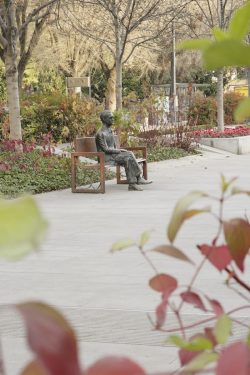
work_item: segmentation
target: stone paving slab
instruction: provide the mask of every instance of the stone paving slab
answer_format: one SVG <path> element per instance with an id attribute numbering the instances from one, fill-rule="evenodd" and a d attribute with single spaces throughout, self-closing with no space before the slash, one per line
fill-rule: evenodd
<path id="1" fill-rule="evenodd" d="M 149 371 L 161 371 L 174 368 L 178 365 L 176 361 L 175 349 L 164 344 L 166 336 L 152 331 L 146 313 L 152 313 L 159 302 L 159 295 L 148 288 L 148 279 L 153 276 L 153 272 L 135 248 L 113 255 L 109 251 L 113 241 L 128 237 L 137 238 L 145 230 L 153 230 L 148 248 L 165 242 L 167 224 L 176 201 L 191 190 L 204 190 L 214 195 L 218 193 L 221 171 L 228 177 L 239 176 L 239 187 L 250 189 L 249 163 L 250 155 L 237 156 L 222 152 L 217 153 L 204 151 L 202 155 L 197 155 L 175 160 L 149 164 L 149 175 L 154 181 L 153 185 L 146 186 L 143 192 L 128 192 L 125 185 L 116 185 L 114 181 L 107 182 L 107 194 L 73 194 L 68 190 L 53 192 L 39 195 L 36 198 L 50 225 L 49 233 L 41 251 L 18 263 L 0 263 L 1 296 L 0 323 L 8 375 L 15 375 L 31 356 L 24 344 L 24 331 L 20 320 L 16 315 L 5 308 L 6 304 L 32 299 L 45 301 L 59 307 L 66 315 L 77 330 L 80 343 L 82 361 L 87 364 L 104 355 L 117 353 L 134 357 Z M 197 264 L 201 259 L 195 244 L 211 240 L 216 231 L 215 221 L 208 215 L 203 215 L 193 219 L 182 228 L 177 243 Z M 208 265 L 196 283 L 200 289 L 207 288 L 207 293 L 212 296 L 215 290 L 218 299 L 225 301 L 224 306 L 229 309 L 239 302 L 239 296 L 231 293 L 223 283 L 219 273 Z M 175 275 L 183 285 L 190 278 L 193 270 L 191 265 L 179 262 L 154 254 L 151 258 L 158 269 Z M 225 213 L 227 218 L 250 214 L 249 197 L 240 196 L 229 201 Z M 185 307 L 185 320 L 188 324 L 205 316 L 200 311 Z M 238 314 L 239 320 L 248 321 L 249 313 L 243 312 Z M 173 328 L 176 323 L 173 316 L 169 316 L 168 327 Z M 196 203 L 198 207 L 205 207 L 208 201 Z M 235 333 L 239 338 L 243 331 L 239 329 Z"/>

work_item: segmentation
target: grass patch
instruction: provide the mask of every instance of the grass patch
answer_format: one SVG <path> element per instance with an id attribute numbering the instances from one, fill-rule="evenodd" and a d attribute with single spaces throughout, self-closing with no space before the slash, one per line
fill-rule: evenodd
<path id="1" fill-rule="evenodd" d="M 70 159 L 56 156 L 50 156 L 44 157 L 39 150 L 33 150 L 35 151 L 24 153 L 17 153 L 9 151 L 0 152 L 0 194 L 6 197 L 15 197 L 21 194 L 28 193 L 34 194 L 69 188 L 71 180 Z M 79 170 L 79 178 L 82 184 L 88 184 L 96 182 L 99 180 L 98 172 L 89 170 L 87 171 Z M 106 174 L 106 178 L 110 179 L 114 178 L 114 173 L 107 171 Z"/>
<path id="2" fill-rule="evenodd" d="M 148 149 L 148 162 L 153 162 L 166 160 L 171 159 L 177 159 L 196 153 L 194 152 L 189 152 L 184 150 L 180 148 L 173 147 L 157 146 Z"/>
<path id="3" fill-rule="evenodd" d="M 34 150 L 30 152 L 18 153 L 11 151 L 4 151 L 0 152 L 0 195 L 10 198 L 15 197 L 21 194 L 35 194 L 57 190 L 65 189 L 71 186 L 71 163 L 69 158 L 63 157 L 59 157 L 54 155 L 45 157 L 40 150 Z M 183 149 L 171 147 L 156 146 L 148 149 L 148 162 L 152 162 L 170 159 L 175 159 L 190 155 L 190 152 L 184 151 Z M 79 166 L 77 173 L 77 179 L 78 185 L 88 185 L 99 181 L 99 172 L 95 170 L 84 170 Z M 106 169 L 106 180 L 115 178 L 115 173 Z"/>

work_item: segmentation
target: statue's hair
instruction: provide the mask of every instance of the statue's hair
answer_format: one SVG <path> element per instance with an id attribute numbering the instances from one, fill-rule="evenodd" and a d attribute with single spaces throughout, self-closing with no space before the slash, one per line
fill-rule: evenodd
<path id="1" fill-rule="evenodd" d="M 104 111 L 100 113 L 100 118 L 102 122 L 105 120 L 106 115 L 111 113 L 111 111 L 109 110 L 104 110 Z"/>

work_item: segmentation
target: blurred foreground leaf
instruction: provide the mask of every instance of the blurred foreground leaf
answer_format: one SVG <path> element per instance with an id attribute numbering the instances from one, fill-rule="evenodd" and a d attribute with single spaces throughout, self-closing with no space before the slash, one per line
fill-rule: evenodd
<path id="1" fill-rule="evenodd" d="M 231 333 L 232 326 L 232 322 L 230 318 L 225 314 L 224 314 L 220 316 L 216 323 L 214 332 L 217 340 L 219 344 L 223 344 L 227 343 L 229 337 Z"/>
<path id="2" fill-rule="evenodd" d="M 111 357 L 106 357 L 97 361 L 91 366 L 90 366 L 85 374 L 88 375 L 146 375 L 145 371 L 136 363 L 128 358 L 124 357 L 117 357 L 109 356 Z"/>
<path id="3" fill-rule="evenodd" d="M 250 47 L 244 43 L 236 40 L 224 40 L 219 42 L 215 42 L 208 48 L 204 51 L 203 55 L 204 65 L 208 70 L 212 70 L 225 67 L 225 66 L 229 67 L 236 66 L 248 67 L 250 59 Z"/>
<path id="4" fill-rule="evenodd" d="M 241 122 L 244 120 L 248 118 L 250 118 L 250 98 L 245 98 L 245 99 L 241 101 L 235 111 L 234 117 L 235 115 L 235 119 L 237 122 Z M 250 66 L 250 61 L 249 64 Z"/>
<path id="5" fill-rule="evenodd" d="M 247 3 L 236 11 L 231 20 L 229 25 L 228 32 L 231 38 L 241 40 L 245 38 L 249 32 L 250 28 L 250 2 L 247 2 Z"/>
<path id="6" fill-rule="evenodd" d="M 217 360 L 219 356 L 217 353 L 213 353 L 205 352 L 200 354 L 191 361 L 184 369 L 186 371 L 192 371 L 199 370 L 204 368 L 209 364 L 217 361 Z"/>
<path id="7" fill-rule="evenodd" d="M 17 310 L 20 312 L 25 322 L 29 346 L 44 369 L 46 374 L 75 375 L 81 375 L 81 371 L 79 367 L 77 345 L 76 338 L 73 330 L 69 324 L 60 313 L 53 308 L 45 304 L 36 302 L 32 302 L 16 305 Z M 30 366 L 35 366 L 34 364 Z"/>
<path id="8" fill-rule="evenodd" d="M 201 336 L 199 338 L 199 336 L 195 338 L 190 341 L 187 341 L 180 337 L 181 336 L 177 336 L 173 335 L 175 336 L 170 336 L 167 341 L 174 344 L 175 345 L 180 348 L 185 349 L 191 351 L 198 351 L 212 349 L 213 346 L 210 340 L 206 338 Z"/>
<path id="9" fill-rule="evenodd" d="M 47 223 L 44 218 L 43 218 L 35 201 L 32 197 L 25 197 L 14 200 L 0 200 L 0 257 L 10 260 L 16 260 L 28 254 L 35 249 L 37 249 L 43 240 L 47 227 Z"/>

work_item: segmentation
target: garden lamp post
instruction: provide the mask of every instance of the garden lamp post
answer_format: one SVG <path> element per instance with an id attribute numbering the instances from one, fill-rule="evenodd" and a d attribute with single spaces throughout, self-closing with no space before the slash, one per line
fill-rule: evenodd
<path id="1" fill-rule="evenodd" d="M 172 108 L 172 119 L 174 123 L 175 124 L 176 124 L 177 118 L 177 100 L 176 81 L 176 42 L 175 25 L 173 21 L 172 26 L 172 52 L 171 71 L 171 88 Z"/>

